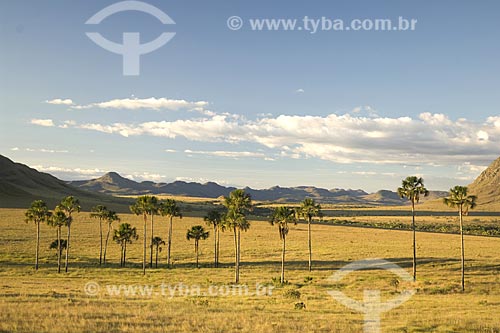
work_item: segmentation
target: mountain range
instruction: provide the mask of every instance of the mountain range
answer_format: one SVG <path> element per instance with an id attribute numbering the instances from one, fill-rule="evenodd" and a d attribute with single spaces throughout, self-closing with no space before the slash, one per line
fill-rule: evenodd
<path id="1" fill-rule="evenodd" d="M 156 183 L 149 181 L 138 182 L 125 178 L 114 172 L 109 172 L 101 177 L 89 180 L 71 181 L 67 184 L 89 191 L 114 195 L 133 195 L 156 194 L 210 198 L 217 198 L 221 196 L 227 196 L 236 187 L 225 187 L 213 182 L 203 183 L 177 181 L 170 183 Z M 398 197 L 397 192 L 383 190 L 370 194 L 362 190 L 342 189 L 328 189 L 311 186 L 285 187 L 275 186 L 268 189 L 253 189 L 245 186 L 244 190 L 251 195 L 254 200 L 261 201 L 286 202 L 299 202 L 306 198 L 313 198 L 317 201 L 323 203 L 351 204 L 362 205 L 403 205 L 406 201 Z M 443 197 L 448 193 L 440 191 L 432 191 L 431 198 Z"/>
<path id="2" fill-rule="evenodd" d="M 50 206 L 54 205 L 67 195 L 73 195 L 79 198 L 84 209 L 88 209 L 92 206 L 98 204 L 104 204 L 117 211 L 128 211 L 128 206 L 133 200 L 119 196 L 131 196 L 147 194 L 158 194 L 207 198 L 216 198 L 227 195 L 236 187 L 226 187 L 213 182 L 203 183 L 177 181 L 170 183 L 157 183 L 149 181 L 138 182 L 121 176 L 115 172 L 110 172 L 96 179 L 73 181 L 63 181 L 49 174 L 40 172 L 23 164 L 16 163 L 0 154 L 0 207 L 15 207 L 26 208 L 33 200 L 41 199 L 47 202 Z M 243 188 L 257 201 L 290 202 L 298 202 L 306 198 L 313 198 L 321 203 L 347 204 L 351 205 L 368 206 L 401 205 L 407 204 L 407 200 L 402 200 L 395 191 L 383 190 L 373 193 L 368 193 L 362 190 L 342 189 L 328 189 L 311 186 L 285 187 L 276 186 L 268 189 L 254 189 L 247 187 Z M 477 194 L 481 206 L 495 207 L 499 206 L 500 196 L 500 158 L 498 158 L 469 186 L 471 194 Z M 421 200 L 430 203 L 447 195 L 446 191 L 431 191 L 430 196 Z"/>

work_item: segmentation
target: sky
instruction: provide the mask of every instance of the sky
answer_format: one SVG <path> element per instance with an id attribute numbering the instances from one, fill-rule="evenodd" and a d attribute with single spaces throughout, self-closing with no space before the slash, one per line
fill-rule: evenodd
<path id="1" fill-rule="evenodd" d="M 50 1 L 0 0 L 0 154 L 65 180 L 96 178 L 111 170 L 135 180 L 216 182 L 226 185 L 254 187 L 314 185 L 325 188 L 363 189 L 370 192 L 385 189 L 395 190 L 407 175 L 423 176 L 427 188 L 437 190 L 468 184 L 500 154 L 500 42 L 500 1 L 474 1 L 262 1 L 145 1 L 170 17 L 176 24 L 165 24 L 148 13 L 132 10 L 115 13 L 96 25 L 85 24 L 95 13 L 120 1 Z M 159 49 L 139 57 L 139 75 L 123 75 L 123 57 L 99 46 L 86 36 L 86 32 L 97 32 L 114 43 L 123 43 L 123 32 L 139 32 L 141 44 L 152 41 L 165 32 L 176 34 Z M 370 30 L 327 30 L 327 20 L 341 20 L 348 26 L 354 20 L 389 19 L 397 23 L 400 18 L 416 20 L 415 30 L 382 31 Z M 296 19 L 301 29 L 252 29 L 252 24 L 261 19 Z M 320 22 L 315 32 L 302 25 L 305 17 Z M 242 28 L 235 30 L 233 16 L 241 18 Z"/>

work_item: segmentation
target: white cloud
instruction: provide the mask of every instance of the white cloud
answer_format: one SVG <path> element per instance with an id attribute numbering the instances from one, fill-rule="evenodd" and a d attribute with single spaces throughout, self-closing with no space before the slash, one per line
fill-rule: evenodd
<path id="1" fill-rule="evenodd" d="M 66 150 L 57 150 L 41 148 L 42 149 L 27 148 L 23 149 L 28 152 L 33 152 L 50 153 L 67 153 L 70 151 Z M 18 148 L 17 150 L 19 150 Z"/>
<path id="2" fill-rule="evenodd" d="M 131 179 L 138 182 L 144 181 L 163 182 L 164 182 L 167 177 L 163 175 L 153 173 L 145 172 L 138 172 L 130 174 L 124 175 L 125 178 Z"/>
<path id="3" fill-rule="evenodd" d="M 268 148 L 278 150 L 272 154 L 293 158 L 317 158 L 340 163 L 357 163 L 355 162 L 386 164 L 443 165 L 458 165 L 465 162 L 482 165 L 498 157 L 498 147 L 500 143 L 500 117 L 490 117 L 481 124 L 464 119 L 452 120 L 443 114 L 422 113 L 417 119 L 406 117 L 395 118 L 329 114 L 325 116 L 295 116 L 291 115 L 269 116 L 250 121 L 244 117 L 229 115 L 216 115 L 184 120 L 145 122 L 138 124 L 117 123 L 109 125 L 95 123 L 75 125 L 75 127 L 128 136 L 147 135 L 170 138 L 182 137 L 192 141 L 237 143 L 244 142 L 256 143 Z"/>
<path id="4" fill-rule="evenodd" d="M 165 152 L 170 153 L 175 153 L 178 151 L 174 149 L 165 149 Z"/>
<path id="5" fill-rule="evenodd" d="M 34 164 L 33 168 L 41 172 L 49 173 L 61 179 L 68 180 L 86 179 L 93 178 L 97 178 L 103 175 L 106 171 L 95 168 L 88 168 L 90 169 L 82 168 L 69 168 L 53 166 L 35 165 Z"/>
<path id="6" fill-rule="evenodd" d="M 67 128 L 73 126 L 77 125 L 76 124 L 76 122 L 72 120 L 67 120 L 62 123 L 62 124 L 57 127 L 62 128 Z"/>
<path id="7" fill-rule="evenodd" d="M 266 154 L 258 152 L 238 151 L 198 151 L 186 150 L 183 152 L 190 154 L 208 155 L 213 156 L 221 157 L 234 158 L 266 158 Z"/>
<path id="8" fill-rule="evenodd" d="M 294 92 L 300 94 L 305 92 L 305 90 L 301 88 L 298 89 Z"/>
<path id="9" fill-rule="evenodd" d="M 18 147 L 14 147 L 9 150 L 13 151 L 19 151 L 19 148 Z"/>
<path id="10" fill-rule="evenodd" d="M 354 108 L 351 112 L 354 115 L 359 117 L 365 115 L 372 118 L 377 117 L 379 117 L 377 111 L 372 107 L 368 105 L 364 105 L 366 106 L 359 106 Z"/>
<path id="11" fill-rule="evenodd" d="M 44 102 L 48 104 L 59 105 L 73 105 L 73 101 L 70 99 L 65 99 L 55 98 L 57 99 L 47 100 Z"/>
<path id="12" fill-rule="evenodd" d="M 34 125 L 42 126 L 47 127 L 51 127 L 55 126 L 53 120 L 51 119 L 31 119 L 30 123 Z"/>
<path id="13" fill-rule="evenodd" d="M 85 105 L 75 105 L 71 108 L 78 109 L 88 109 L 92 108 L 109 109 L 113 109 L 136 110 L 140 109 L 163 110 L 170 110 L 174 111 L 183 110 L 190 110 L 199 111 L 211 115 L 212 111 L 205 110 L 209 103 L 205 101 L 191 101 L 163 98 L 156 98 L 154 97 L 141 99 L 133 97 L 134 98 L 115 99 L 107 101 L 93 103 Z"/>

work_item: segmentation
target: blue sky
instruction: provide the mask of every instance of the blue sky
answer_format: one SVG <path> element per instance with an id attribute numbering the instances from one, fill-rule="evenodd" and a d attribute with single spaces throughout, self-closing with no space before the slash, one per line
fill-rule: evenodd
<path id="1" fill-rule="evenodd" d="M 500 2 L 490 1 L 145 1 L 168 14 L 177 24 L 165 26 L 149 14 L 133 11 L 117 13 L 93 28 L 83 24 L 99 10 L 118 1 L 21 1 L 0 1 L 0 118 L 0 154 L 65 179 L 88 179 L 112 170 L 137 180 L 172 181 L 176 179 L 256 187 L 313 185 L 329 188 L 395 189 L 406 175 L 423 175 L 428 188 L 445 190 L 455 184 L 468 184 L 499 154 L 500 132 L 500 63 Z M 415 31 L 319 31 L 313 34 L 307 31 L 251 31 L 249 19 L 301 19 L 305 16 L 316 19 L 397 19 L 401 17 L 418 20 Z M 176 32 L 175 37 L 162 48 L 141 57 L 140 76 L 122 76 L 122 57 L 107 51 L 95 44 L 84 34 L 96 30 L 109 40 L 121 42 L 123 32 L 140 32 L 142 41 L 149 42 L 165 31 Z M 237 31 L 230 30 L 225 22 L 233 14 L 242 17 L 243 27 Z"/>

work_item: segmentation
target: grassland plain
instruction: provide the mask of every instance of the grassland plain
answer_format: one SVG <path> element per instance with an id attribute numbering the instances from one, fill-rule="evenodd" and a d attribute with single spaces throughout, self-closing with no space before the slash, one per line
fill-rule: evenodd
<path id="1" fill-rule="evenodd" d="M 230 232 L 223 233 L 221 239 L 221 268 L 213 269 L 213 238 L 201 242 L 201 269 L 194 267 L 194 245 L 185 238 L 186 230 L 193 225 L 204 224 L 201 217 L 187 217 L 174 220 L 173 256 L 174 268 L 165 268 L 165 252 L 161 253 L 159 269 L 148 269 L 146 276 L 141 275 L 142 238 L 128 247 L 127 268 L 119 268 L 119 245 L 110 242 L 108 252 L 108 265 L 99 268 L 98 223 L 85 212 L 77 214 L 73 225 L 69 274 L 57 274 L 55 251 L 47 249 L 55 236 L 55 230 L 45 225 L 41 229 L 41 269 L 36 273 L 33 267 L 35 239 L 35 226 L 24 222 L 22 209 L 0 209 L 0 331 L 45 332 L 135 332 L 139 331 L 162 332 L 362 332 L 363 315 L 345 307 L 328 295 L 327 290 L 339 290 L 351 297 L 362 301 L 364 289 L 380 289 L 384 300 L 392 299 L 405 288 L 416 288 L 417 292 L 409 301 L 382 315 L 382 332 L 500 332 L 500 238 L 466 236 L 466 293 L 459 293 L 460 269 L 460 244 L 458 235 L 417 233 L 419 265 L 417 284 L 395 286 L 393 275 L 386 271 L 376 270 L 354 272 L 340 282 L 334 283 L 328 280 L 333 273 L 352 261 L 369 258 L 385 258 L 410 271 L 411 263 L 411 232 L 339 226 L 322 224 L 313 226 L 313 248 L 314 270 L 307 272 L 307 229 L 305 224 L 292 225 L 287 241 L 286 285 L 272 288 L 272 295 L 236 295 L 220 296 L 177 295 L 173 297 L 156 293 L 149 295 L 110 295 L 106 286 L 116 285 L 133 286 L 151 286 L 157 290 L 162 285 L 199 286 L 203 291 L 215 286 L 222 288 L 230 287 L 233 279 L 233 240 Z M 257 283 L 271 287 L 273 278 L 279 277 L 281 244 L 277 229 L 264 221 L 252 221 L 252 226 L 242 237 L 242 260 L 241 283 L 253 290 Z M 167 223 L 166 218 L 156 217 L 155 235 L 167 239 Z M 135 226 L 142 237 L 142 220 L 135 216 L 123 213 L 122 220 Z M 89 282 L 99 283 L 100 291 L 94 296 L 85 294 L 84 287 Z M 305 303 L 305 309 L 295 309 L 295 303 Z"/>

